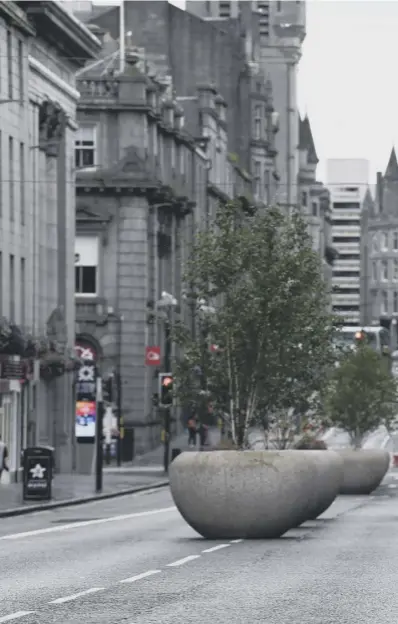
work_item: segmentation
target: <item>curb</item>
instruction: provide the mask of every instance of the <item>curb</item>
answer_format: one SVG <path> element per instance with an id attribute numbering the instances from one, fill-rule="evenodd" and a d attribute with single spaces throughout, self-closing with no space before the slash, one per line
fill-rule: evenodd
<path id="1" fill-rule="evenodd" d="M 148 491 L 156 489 L 160 489 L 169 485 L 169 480 L 162 480 L 143 486 L 138 486 L 109 493 L 95 495 L 91 495 L 86 497 L 69 499 L 45 503 L 41 505 L 28 505 L 25 507 L 17 507 L 4 510 L 0 510 L 0 518 L 25 515 L 36 512 L 50 510 L 64 507 L 68 507 L 82 505 L 88 503 L 120 497 L 130 495 L 136 493 Z"/>

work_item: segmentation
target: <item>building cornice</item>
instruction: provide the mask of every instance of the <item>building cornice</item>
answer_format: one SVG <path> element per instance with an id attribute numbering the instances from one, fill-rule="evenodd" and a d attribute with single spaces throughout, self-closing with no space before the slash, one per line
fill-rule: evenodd
<path id="1" fill-rule="evenodd" d="M 97 57 L 101 49 L 101 43 L 87 28 L 59 3 L 48 0 L 19 0 L 17 4 L 26 14 L 32 25 L 34 26 L 37 36 L 52 44 L 66 56 L 75 65 L 79 67 L 84 66 L 87 61 Z"/>
<path id="2" fill-rule="evenodd" d="M 21 32 L 28 36 L 35 36 L 35 30 L 28 20 L 24 11 L 19 8 L 14 2 L 4 1 L 0 1 L 0 16 L 8 23 L 16 28 Z"/>
<path id="3" fill-rule="evenodd" d="M 80 97 L 80 93 L 66 82 L 60 78 L 53 72 L 35 58 L 29 55 L 28 59 L 30 68 L 37 73 L 43 78 L 49 82 L 58 89 L 74 101 L 78 101 Z"/>

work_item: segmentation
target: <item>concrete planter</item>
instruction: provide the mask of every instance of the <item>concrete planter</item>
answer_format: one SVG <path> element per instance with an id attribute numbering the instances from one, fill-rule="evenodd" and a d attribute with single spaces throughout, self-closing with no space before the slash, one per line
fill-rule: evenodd
<path id="1" fill-rule="evenodd" d="M 339 454 L 333 451 L 310 451 L 314 454 L 314 458 L 317 467 L 316 486 L 314 489 L 316 493 L 315 499 L 312 507 L 309 511 L 309 519 L 315 519 L 327 510 L 334 501 L 340 491 L 344 475 L 344 463 Z"/>
<path id="2" fill-rule="evenodd" d="M 343 461 L 340 456 L 332 451 L 319 450 L 289 450 L 285 451 L 279 451 L 283 454 L 305 453 L 307 461 L 312 464 L 313 470 L 313 475 L 305 505 L 302 510 L 297 526 L 308 520 L 313 520 L 323 513 L 333 502 L 339 493 L 343 477 Z"/>
<path id="3" fill-rule="evenodd" d="M 342 484 L 340 490 L 340 494 L 357 495 L 364 495 L 369 494 L 379 486 L 389 468 L 390 462 L 390 455 L 386 450 L 380 449 L 345 449 L 338 451 L 344 462 L 344 475 Z"/>
<path id="4" fill-rule="evenodd" d="M 311 494 L 316 476 L 316 462 L 313 456 L 314 451 L 214 451 L 181 453 L 171 464 L 169 473 L 171 492 L 176 505 L 186 522 L 203 537 L 212 539 L 265 538 L 277 538 L 309 517 Z"/>

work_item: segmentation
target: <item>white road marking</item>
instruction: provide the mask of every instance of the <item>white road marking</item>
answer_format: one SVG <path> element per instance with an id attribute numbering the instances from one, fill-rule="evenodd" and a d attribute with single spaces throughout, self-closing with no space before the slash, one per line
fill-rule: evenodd
<path id="1" fill-rule="evenodd" d="M 233 539 L 235 540 L 231 540 L 230 543 L 235 544 L 240 543 L 244 541 L 243 539 Z"/>
<path id="2" fill-rule="evenodd" d="M 55 600 L 49 602 L 49 604 L 61 604 L 78 599 L 78 598 L 83 597 L 90 594 L 105 590 L 105 588 L 92 588 L 85 591 L 77 593 L 73 595 L 68 596 L 59 598 Z"/>
<path id="3" fill-rule="evenodd" d="M 167 567 L 177 567 L 182 565 L 186 563 L 195 559 L 200 558 L 200 555 L 191 555 L 181 559 L 169 564 L 167 564 Z"/>
<path id="4" fill-rule="evenodd" d="M 156 570 L 152 570 L 139 574 L 135 576 L 124 579 L 119 582 L 121 583 L 132 583 L 145 578 L 152 576 L 161 572 L 162 571 L 158 569 Z"/>
<path id="5" fill-rule="evenodd" d="M 202 553 L 209 553 L 217 551 L 223 549 L 227 547 L 230 547 L 231 544 L 220 544 L 213 547 L 203 550 Z"/>
<path id="6" fill-rule="evenodd" d="M 173 512 L 177 510 L 175 506 L 169 507 L 122 515 L 105 518 L 65 524 L 58 526 L 34 530 L 1 536 L 0 540 L 15 540 L 40 535 L 56 533 L 83 527 L 103 524 L 108 523 L 156 515 L 164 513 Z"/>
<path id="7" fill-rule="evenodd" d="M 3 623 L 12 621 L 23 617 L 35 613 L 34 611 L 20 611 L 9 615 L 0 617 L 0 623 Z"/>

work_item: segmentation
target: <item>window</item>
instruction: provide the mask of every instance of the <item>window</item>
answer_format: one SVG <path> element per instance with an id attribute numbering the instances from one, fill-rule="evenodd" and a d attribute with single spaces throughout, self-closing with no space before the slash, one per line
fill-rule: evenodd
<path id="1" fill-rule="evenodd" d="M 377 281 L 378 276 L 377 263 L 378 262 L 374 261 L 372 263 L 372 277 L 373 281 Z"/>
<path id="2" fill-rule="evenodd" d="M 360 220 L 358 219 L 333 219 L 332 221 L 332 225 L 335 226 L 360 226 Z"/>
<path id="3" fill-rule="evenodd" d="M 12 34 L 9 29 L 7 32 L 7 61 L 8 83 L 8 95 L 9 99 L 13 100 L 13 82 L 12 53 Z"/>
<path id="4" fill-rule="evenodd" d="M 257 197 L 260 195 L 261 177 L 261 164 L 259 161 L 255 161 L 254 164 L 254 192 Z"/>
<path id="5" fill-rule="evenodd" d="M 339 253 L 338 259 L 341 260 L 360 260 L 360 254 L 358 253 Z"/>
<path id="6" fill-rule="evenodd" d="M 5 312 L 3 308 L 3 303 L 4 299 L 3 292 L 3 256 L 1 250 L 0 252 L 0 317 L 4 315 Z"/>
<path id="7" fill-rule="evenodd" d="M 394 251 L 398 251 L 398 231 L 395 231 L 393 234 L 393 249 Z"/>
<path id="8" fill-rule="evenodd" d="M 393 312 L 394 314 L 398 314 L 398 293 L 396 290 L 393 295 Z"/>
<path id="9" fill-rule="evenodd" d="M 15 322 L 15 268 L 14 255 L 10 255 L 9 260 L 9 286 L 10 308 L 10 318 L 11 322 Z"/>
<path id="10" fill-rule="evenodd" d="M 372 237 L 372 251 L 376 253 L 379 251 L 378 236 L 378 234 L 374 234 Z"/>
<path id="11" fill-rule="evenodd" d="M 359 311 L 359 307 L 354 305 L 348 304 L 340 304 L 342 305 L 337 305 L 333 306 L 333 311 L 338 312 L 357 312 Z"/>
<path id="12" fill-rule="evenodd" d="M 75 240 L 75 294 L 84 296 L 89 295 L 94 296 L 98 294 L 98 238 L 93 236 L 80 236 L 78 235 Z"/>
<path id="13" fill-rule="evenodd" d="M 387 251 L 388 249 L 388 233 L 384 232 L 381 235 L 381 250 L 383 251 Z"/>
<path id="14" fill-rule="evenodd" d="M 20 322 L 23 328 L 26 323 L 26 299 L 25 295 L 26 291 L 26 284 L 25 263 L 25 259 L 21 257 L 20 264 L 20 309 L 21 311 Z"/>
<path id="15" fill-rule="evenodd" d="M 386 291 L 382 291 L 381 295 L 380 308 L 380 313 L 383 317 L 384 316 L 388 314 L 388 295 Z"/>
<path id="16" fill-rule="evenodd" d="M 175 143 L 173 139 L 174 138 L 173 136 L 170 140 L 171 161 L 171 168 L 173 172 L 176 168 L 176 150 L 177 148 Z"/>
<path id="17" fill-rule="evenodd" d="M 9 188 L 9 202 L 10 220 L 14 221 L 15 216 L 14 211 L 15 213 L 14 198 L 14 142 L 12 137 L 10 135 L 9 140 L 9 182 L 8 180 Z"/>
<path id="18" fill-rule="evenodd" d="M 76 168 L 88 167 L 95 166 L 96 162 L 96 131 L 95 127 L 91 126 L 89 127 L 82 127 L 77 131 L 75 141 L 75 164 Z"/>
<path id="19" fill-rule="evenodd" d="M 25 146 L 22 141 L 20 144 L 20 210 L 21 224 L 24 225 L 25 223 Z"/>
<path id="20" fill-rule="evenodd" d="M 360 211 L 361 206 L 359 202 L 333 202 L 333 210 L 345 210 Z"/>
<path id="21" fill-rule="evenodd" d="M 357 237 L 353 236 L 349 237 L 339 236 L 333 236 L 333 242 L 338 243 L 358 243 L 358 245 L 360 241 L 360 237 L 358 235 Z"/>
<path id="22" fill-rule="evenodd" d="M 353 295 L 360 294 L 360 289 L 358 288 L 352 288 L 348 287 L 338 286 L 337 290 L 336 288 L 336 292 L 337 294 L 348 295 Z"/>
<path id="23" fill-rule="evenodd" d="M 24 98 L 24 51 L 23 42 L 20 40 L 18 40 L 18 69 L 19 91 L 19 95 L 20 103 L 23 104 Z"/>
<path id="24" fill-rule="evenodd" d="M 261 112 L 261 106 L 257 105 L 254 110 L 254 139 L 259 140 L 262 138 L 261 127 L 262 120 L 261 117 L 262 117 Z"/>
<path id="25" fill-rule="evenodd" d="M 393 279 L 394 281 L 398 281 L 398 259 L 394 259 L 393 264 Z"/>
<path id="26" fill-rule="evenodd" d="M 359 271 L 352 271 L 346 270 L 348 271 L 342 270 L 334 270 L 333 273 L 333 277 L 340 277 L 359 278 Z"/>
<path id="27" fill-rule="evenodd" d="M 307 192 L 303 191 L 301 194 L 301 204 L 304 208 L 305 207 L 307 206 L 308 198 Z"/>
<path id="28" fill-rule="evenodd" d="M 382 261 L 381 266 L 381 280 L 384 281 L 388 281 L 388 265 L 387 261 Z"/>
<path id="29" fill-rule="evenodd" d="M 182 144 L 180 144 L 179 151 L 179 166 L 180 174 L 185 175 L 185 158 L 186 154 L 184 145 Z"/>
<path id="30" fill-rule="evenodd" d="M 317 202 L 312 202 L 312 216 L 314 217 L 318 217 L 318 206 Z"/>
<path id="31" fill-rule="evenodd" d="M 3 178 L 2 157 L 1 159 L 0 157 L 0 217 L 2 216 L 3 208 L 3 197 L 2 193 L 3 189 L 3 183 L 2 185 L 3 179 Z M 2 133 L 0 130 L 0 154 L 2 154 Z"/>
<path id="32" fill-rule="evenodd" d="M 271 196 L 271 180 L 270 171 L 267 169 L 265 169 L 264 174 L 265 197 L 267 205 L 270 204 Z"/>

